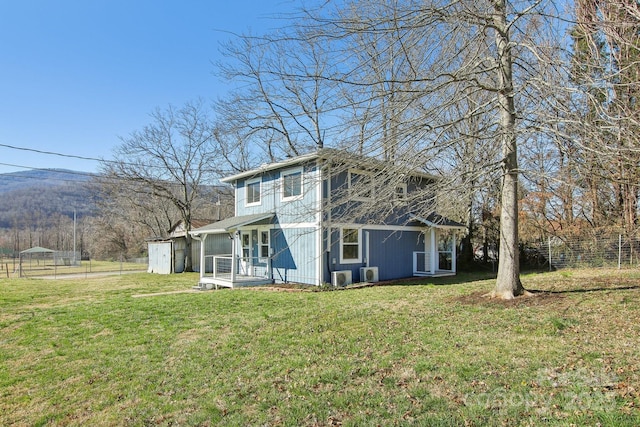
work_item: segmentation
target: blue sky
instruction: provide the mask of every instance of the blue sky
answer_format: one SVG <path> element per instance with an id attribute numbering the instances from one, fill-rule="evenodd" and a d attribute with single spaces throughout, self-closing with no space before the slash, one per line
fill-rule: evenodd
<path id="1" fill-rule="evenodd" d="M 110 158 L 113 148 L 120 144 L 119 137 L 125 137 L 150 122 L 149 115 L 156 107 L 179 106 L 195 98 L 213 99 L 226 93 L 225 86 L 214 76 L 212 63 L 220 59 L 218 44 L 231 36 L 224 31 L 260 33 L 283 24 L 276 16 L 295 10 L 297 2 L 287 0 L 0 0 L 0 173 L 20 171 L 30 168 L 62 168 L 90 172 L 97 171 L 98 162 L 33 152 L 24 149 L 46 151 L 88 158 Z"/>

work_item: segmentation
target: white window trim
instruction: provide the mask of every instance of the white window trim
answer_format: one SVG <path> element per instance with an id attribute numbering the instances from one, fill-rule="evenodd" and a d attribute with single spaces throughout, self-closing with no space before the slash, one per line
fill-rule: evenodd
<path id="1" fill-rule="evenodd" d="M 244 196 L 245 206 L 258 206 L 262 204 L 262 200 L 263 196 L 262 191 L 262 179 L 260 178 L 256 178 L 254 179 L 246 180 L 244 184 L 245 195 Z M 259 182 L 259 189 L 260 197 L 259 201 L 255 202 L 249 202 L 249 194 L 248 189 L 249 185 L 254 184 Z"/>
<path id="2" fill-rule="evenodd" d="M 353 264 L 362 263 L 362 245 L 363 243 L 362 238 L 363 234 L 361 228 L 351 227 L 341 227 L 340 230 L 340 245 L 339 249 L 340 251 L 339 256 L 340 260 L 340 264 Z M 344 238 L 344 230 L 347 229 L 353 230 L 353 229 L 357 230 L 358 236 L 358 257 L 353 259 L 347 259 L 343 258 Z"/>
<path id="3" fill-rule="evenodd" d="M 271 235 L 270 228 L 260 228 L 257 230 L 258 238 L 258 262 L 266 262 L 271 256 L 272 251 L 271 244 Z M 262 238 L 262 233 L 266 231 L 267 235 L 268 257 L 262 257 L 262 245 L 263 247 Z"/>
<path id="4" fill-rule="evenodd" d="M 406 200 L 408 187 L 406 183 L 398 183 L 400 184 L 396 184 L 396 186 L 394 194 L 394 200 L 400 201 L 401 200 Z M 398 193 L 398 189 L 402 188 L 402 193 Z"/>
<path id="5" fill-rule="evenodd" d="M 290 201 L 302 199 L 304 192 L 304 172 L 302 166 L 297 168 L 285 170 L 281 172 L 280 182 L 281 192 L 280 190 L 281 196 L 281 201 Z M 297 174 L 295 173 L 300 173 L 301 185 L 301 190 L 300 194 L 295 196 L 285 197 L 284 193 L 285 187 L 284 178 L 288 175 Z"/>
<path id="6" fill-rule="evenodd" d="M 373 173 L 368 171 L 353 169 L 348 169 L 348 186 L 350 198 L 357 201 L 367 201 L 372 200 L 374 196 Z M 370 195 L 369 197 L 366 197 L 356 194 L 352 186 L 352 175 L 357 175 L 368 176 L 371 182 Z"/>

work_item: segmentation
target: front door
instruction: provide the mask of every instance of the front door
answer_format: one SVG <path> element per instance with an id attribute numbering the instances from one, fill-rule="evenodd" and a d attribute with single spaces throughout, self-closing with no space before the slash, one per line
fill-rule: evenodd
<path id="1" fill-rule="evenodd" d="M 240 274 L 244 275 L 248 275 L 251 267 L 251 256 L 252 240 L 250 231 L 246 231 L 241 233 L 241 251 L 240 270 Z"/>

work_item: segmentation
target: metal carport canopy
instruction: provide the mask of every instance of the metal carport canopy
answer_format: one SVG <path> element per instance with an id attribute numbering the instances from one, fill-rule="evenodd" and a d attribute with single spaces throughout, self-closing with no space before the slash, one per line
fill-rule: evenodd
<path id="1" fill-rule="evenodd" d="M 52 253 L 56 252 L 56 251 L 49 249 L 37 246 L 38 247 L 33 247 L 29 249 L 20 252 L 20 254 L 26 254 L 45 253 Z"/>

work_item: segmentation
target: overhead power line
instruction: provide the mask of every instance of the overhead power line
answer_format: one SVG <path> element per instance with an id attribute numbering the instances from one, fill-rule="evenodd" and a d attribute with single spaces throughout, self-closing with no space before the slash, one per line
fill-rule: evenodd
<path id="1" fill-rule="evenodd" d="M 109 162 L 102 159 L 75 155 L 41 150 L 31 148 L 21 147 L 5 144 L 0 144 L 0 147 L 3 147 L 17 150 L 33 152 L 41 154 L 52 155 L 68 158 L 74 158 L 84 160 L 103 162 L 104 161 Z"/>
<path id="2" fill-rule="evenodd" d="M 137 162 L 127 162 L 120 160 L 109 160 L 98 158 L 82 156 L 43 150 L 6 144 L 0 143 L 0 147 L 23 151 L 32 152 L 40 154 L 51 155 L 66 158 L 71 158 L 92 161 L 96 161 L 105 164 L 124 165 L 129 166 L 150 168 L 164 170 L 167 168 L 161 165 L 154 165 Z M 52 170 L 54 169 L 41 168 L 26 166 L 22 166 L 3 164 L 6 166 L 14 166 L 34 170 Z M 205 170 L 208 171 L 215 172 L 215 170 Z"/>

